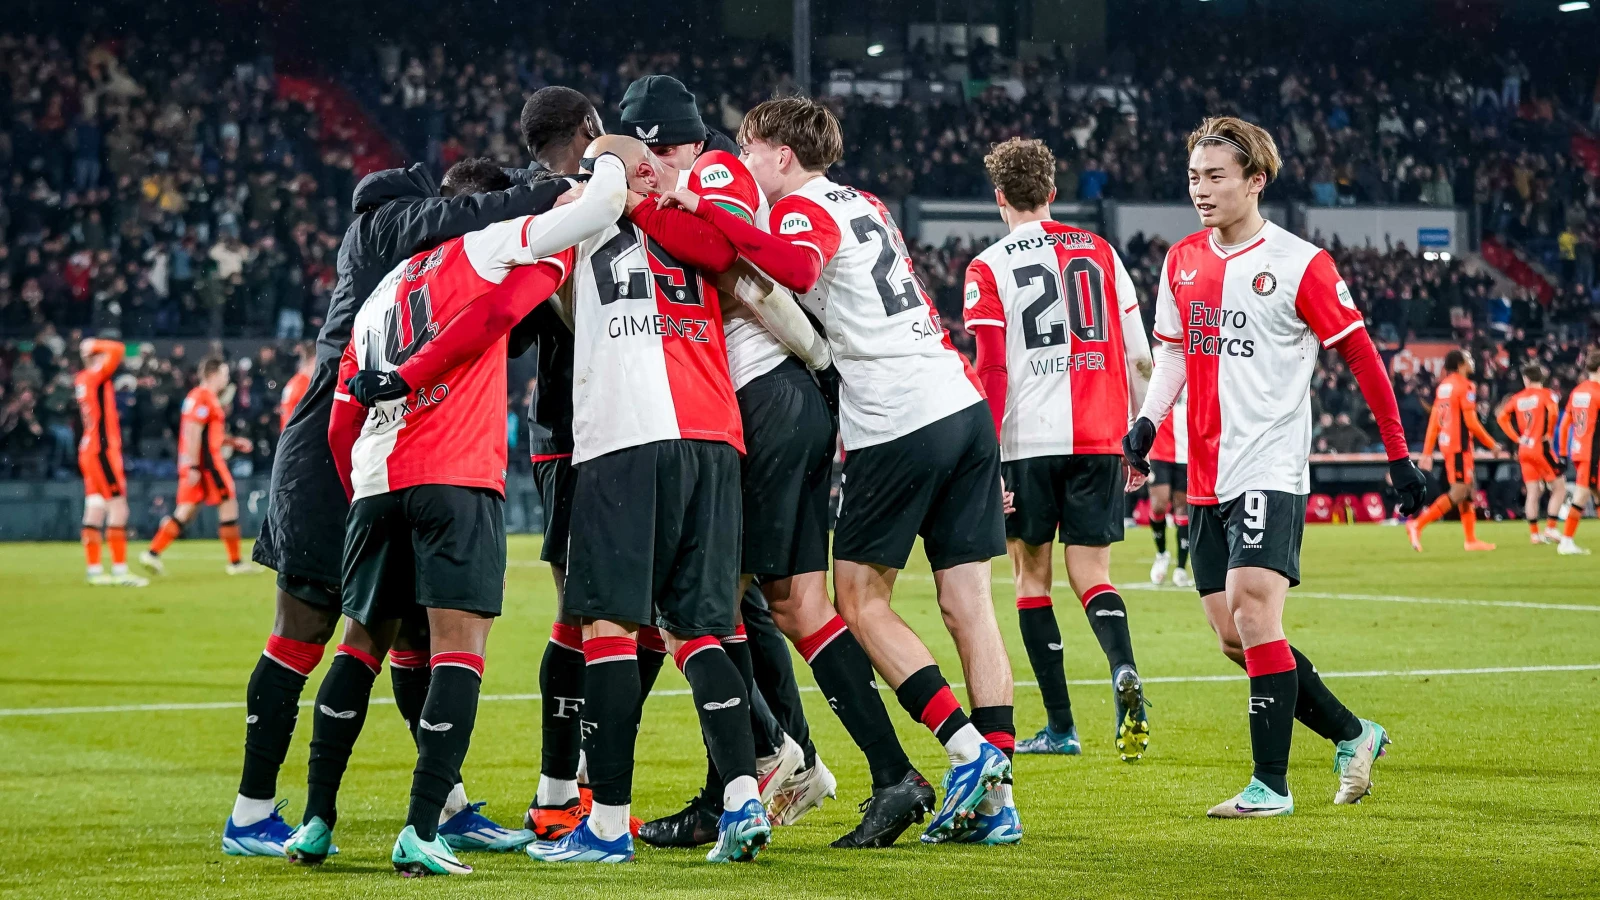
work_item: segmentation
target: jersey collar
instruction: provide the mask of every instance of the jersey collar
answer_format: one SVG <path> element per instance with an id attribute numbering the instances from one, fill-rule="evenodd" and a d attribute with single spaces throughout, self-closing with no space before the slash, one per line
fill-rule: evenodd
<path id="1" fill-rule="evenodd" d="M 1207 243 L 1213 253 L 1223 261 L 1227 261 L 1245 254 L 1257 248 L 1266 242 L 1270 230 L 1276 227 L 1270 220 L 1264 220 L 1264 225 L 1255 238 L 1242 247 L 1231 252 L 1225 251 L 1217 242 L 1214 229 L 1208 229 Z"/>

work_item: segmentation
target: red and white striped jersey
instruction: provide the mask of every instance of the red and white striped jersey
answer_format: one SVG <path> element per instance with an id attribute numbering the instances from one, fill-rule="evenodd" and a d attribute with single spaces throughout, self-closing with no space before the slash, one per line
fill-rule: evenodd
<path id="1" fill-rule="evenodd" d="M 1105 239 L 1087 231 L 1052 221 L 1026 222 L 983 251 L 966 269 L 963 316 L 968 327 L 1004 327 L 1008 386 L 1000 436 L 1003 461 L 1052 455 L 1119 454 L 1132 415 L 1128 360 L 1149 357 L 1135 288 L 1115 249 Z"/>
<path id="2" fill-rule="evenodd" d="M 663 440 L 690 439 L 725 442 L 744 452 L 742 425 L 730 373 L 718 292 L 696 270 L 683 266 L 626 217 L 578 244 L 573 268 L 574 326 L 573 409 L 574 465 L 620 449 Z"/>
<path id="3" fill-rule="evenodd" d="M 447 484 L 504 491 L 507 446 L 506 423 L 506 340 L 503 335 L 493 349 L 443 374 L 435 383 L 412 385 L 413 393 L 401 400 L 383 402 L 368 411 L 350 452 L 353 500 L 422 484 Z M 529 249 L 526 231 L 538 217 L 526 216 L 501 222 L 446 242 L 431 251 L 417 254 L 391 271 L 357 311 L 341 363 L 339 386 L 361 369 L 393 371 L 431 340 L 452 318 L 480 296 L 517 286 L 509 277 L 515 268 L 539 262 L 553 266 L 564 276 L 568 263 L 558 258 L 535 259 Z M 342 389 L 335 394 L 336 402 L 355 403 Z"/>
<path id="4" fill-rule="evenodd" d="M 1179 395 L 1170 413 L 1158 428 L 1156 438 L 1150 454 L 1150 459 L 1166 463 L 1187 464 L 1188 452 L 1187 388 Z"/>
<path id="5" fill-rule="evenodd" d="M 1365 325 L 1329 254 L 1268 221 L 1255 238 L 1232 250 L 1218 246 L 1209 229 L 1184 238 L 1167 252 L 1159 287 L 1154 333 L 1158 339 L 1181 347 L 1186 354 L 1189 436 L 1189 503 L 1208 506 L 1230 500 L 1247 490 L 1272 490 L 1306 495 L 1310 488 L 1308 461 L 1312 420 L 1309 388 L 1320 350 Z"/>
<path id="6" fill-rule="evenodd" d="M 772 205 L 768 230 L 782 239 L 817 253 L 823 263 L 819 280 L 799 301 L 822 321 L 840 377 L 840 430 L 845 449 L 853 450 L 898 438 L 977 403 L 983 396 L 971 366 L 952 344 L 928 295 L 916 277 L 902 235 L 884 204 L 871 194 L 818 177 Z"/>

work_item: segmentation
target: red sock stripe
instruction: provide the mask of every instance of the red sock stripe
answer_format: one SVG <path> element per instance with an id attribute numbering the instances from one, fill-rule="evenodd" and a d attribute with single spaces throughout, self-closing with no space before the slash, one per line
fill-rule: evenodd
<path id="1" fill-rule="evenodd" d="M 442 666 L 455 666 L 470 669 L 481 679 L 485 668 L 485 661 L 483 656 L 471 653 L 455 651 L 436 653 L 431 657 L 430 664 L 431 668 L 436 669 Z"/>
<path id="2" fill-rule="evenodd" d="M 652 626 L 641 626 L 637 633 L 637 642 L 640 647 L 661 654 L 665 654 L 667 650 L 664 638 L 659 629 Z"/>
<path id="3" fill-rule="evenodd" d="M 586 664 L 590 665 L 625 660 L 636 660 L 638 644 L 633 638 L 616 636 L 610 637 L 597 637 L 583 641 L 582 646 Z"/>
<path id="4" fill-rule="evenodd" d="M 1085 591 L 1081 597 L 1082 604 L 1085 608 L 1097 597 L 1102 594 L 1109 592 L 1115 592 L 1115 587 L 1110 584 L 1101 584 L 1092 587 Z"/>
<path id="5" fill-rule="evenodd" d="M 1049 595 L 1040 596 L 1018 597 L 1016 603 L 1017 609 L 1020 610 L 1044 608 L 1051 608 L 1053 605 L 1052 599 Z"/>
<path id="6" fill-rule="evenodd" d="M 264 655 L 288 669 L 307 677 L 317 666 L 325 652 L 325 645 L 298 641 L 275 635 L 270 635 L 267 641 Z"/>
<path id="7" fill-rule="evenodd" d="M 550 642 L 574 652 L 583 652 L 583 639 L 581 627 L 557 622 L 553 624 Z"/>
<path id="8" fill-rule="evenodd" d="M 796 648 L 808 664 L 812 663 L 816 656 L 837 637 L 846 631 L 847 627 L 842 617 L 836 615 L 815 632 L 799 640 L 796 644 Z"/>
<path id="9" fill-rule="evenodd" d="M 1187 527 L 1189 523 L 1189 518 L 1186 514 L 1182 516 L 1174 516 L 1174 523 L 1180 527 Z"/>
<path id="10" fill-rule="evenodd" d="M 341 654 L 354 658 L 361 662 L 375 674 L 379 673 L 381 666 L 381 662 L 368 652 L 348 645 L 341 644 L 336 647 L 336 655 Z"/>
<path id="11" fill-rule="evenodd" d="M 1244 649 L 1245 665 L 1248 676 L 1252 677 L 1276 674 L 1296 669 L 1296 662 L 1286 639 L 1263 644 Z"/>
<path id="12" fill-rule="evenodd" d="M 922 723 L 932 731 L 937 733 L 940 727 L 960 706 L 950 687 L 946 686 L 940 689 L 924 708 L 919 718 Z"/>
<path id="13" fill-rule="evenodd" d="M 739 643 L 746 642 L 748 639 L 746 630 L 743 624 L 736 625 L 735 633 L 727 637 L 721 638 L 721 642 L 725 644 L 730 643 Z"/>
<path id="14" fill-rule="evenodd" d="M 1002 731 L 996 731 L 983 735 L 984 739 L 997 748 L 1008 753 L 1014 752 L 1015 746 L 1015 736 Z"/>
<path id="15" fill-rule="evenodd" d="M 428 652 L 423 650 L 390 650 L 389 655 L 390 664 L 394 667 L 404 669 L 418 669 L 427 667 L 429 662 Z"/>
<path id="16" fill-rule="evenodd" d="M 679 647 L 674 656 L 675 662 L 681 671 L 692 657 L 702 651 L 714 648 L 721 649 L 721 640 L 714 636 L 702 636 L 686 642 Z"/>

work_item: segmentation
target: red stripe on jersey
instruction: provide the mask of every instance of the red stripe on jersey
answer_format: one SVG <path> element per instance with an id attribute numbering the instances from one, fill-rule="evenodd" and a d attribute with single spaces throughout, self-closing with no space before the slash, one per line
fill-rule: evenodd
<path id="1" fill-rule="evenodd" d="M 1220 355 L 1197 352 L 1201 339 L 1220 336 L 1220 315 L 1195 314 L 1198 308 L 1215 312 L 1221 309 L 1226 263 L 1208 254 L 1193 254 L 1195 267 L 1194 288 L 1185 293 L 1186 305 L 1179 305 L 1180 321 L 1185 331 L 1189 426 L 1188 469 L 1188 503 L 1195 505 L 1215 505 L 1222 417 L 1219 386 Z"/>
<path id="2" fill-rule="evenodd" d="M 646 254 L 653 275 L 658 283 L 656 293 L 657 309 L 664 318 L 683 327 L 668 327 L 660 340 L 681 438 L 726 442 L 743 454 L 745 448 L 740 414 L 729 371 L 719 295 L 716 288 L 692 270 L 669 268 L 652 252 Z M 677 303 L 662 285 L 698 285 L 699 303 Z"/>
<path id="3" fill-rule="evenodd" d="M 1163 462 L 1176 462 L 1176 454 L 1175 415 L 1168 415 L 1159 426 L 1154 444 L 1150 453 L 1150 459 Z"/>
<path id="4" fill-rule="evenodd" d="M 1120 454 L 1122 437 L 1127 433 L 1130 402 L 1125 350 L 1119 314 L 1123 299 L 1116 292 L 1116 268 L 1108 243 L 1096 235 L 1093 249 L 1074 248 L 1060 242 L 1054 247 L 1065 296 L 1061 301 L 1072 308 L 1067 309 L 1072 422 L 1071 429 L 1072 450 L 1076 454 Z M 1045 233 L 1060 234 L 1081 231 L 1055 222 L 1045 222 Z M 1096 368 L 1091 354 L 1102 356 Z M 1096 336 L 1088 341 L 1083 335 Z"/>

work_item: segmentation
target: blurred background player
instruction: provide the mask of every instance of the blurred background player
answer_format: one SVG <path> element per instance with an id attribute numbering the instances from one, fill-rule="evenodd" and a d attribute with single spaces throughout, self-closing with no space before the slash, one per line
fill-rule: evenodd
<path id="1" fill-rule="evenodd" d="M 1574 465 L 1575 479 L 1558 552 L 1563 555 L 1588 555 L 1589 551 L 1576 545 L 1575 538 L 1584 509 L 1600 486 L 1600 450 L 1597 444 L 1597 417 L 1600 413 L 1600 350 L 1591 350 L 1584 359 L 1585 380 L 1576 385 L 1569 394 L 1563 424 L 1564 446 Z"/>
<path id="2" fill-rule="evenodd" d="M 1149 483 L 1150 523 L 1157 553 L 1150 572 L 1150 579 L 1153 584 L 1163 584 L 1170 570 L 1173 586 L 1188 587 L 1193 585 L 1187 568 L 1189 551 L 1188 465 L 1187 390 L 1181 391 L 1171 413 L 1159 426 L 1150 456 L 1151 474 Z M 1170 511 L 1176 546 L 1176 568 L 1172 568 L 1172 557 L 1168 550 L 1167 522 Z"/>
<path id="3" fill-rule="evenodd" d="M 1540 363 L 1532 362 L 1522 367 L 1523 390 L 1506 399 L 1496 418 L 1501 430 L 1517 442 L 1519 462 L 1525 488 L 1525 514 L 1529 527 L 1531 544 L 1557 543 L 1561 536 L 1557 528 L 1558 515 L 1566 496 L 1566 484 L 1560 473 L 1562 464 L 1555 449 L 1559 407 L 1557 394 L 1547 386 L 1548 372 Z M 1542 491 L 1548 493 L 1546 508 L 1548 519 L 1542 532 L 1539 511 Z"/>
<path id="4" fill-rule="evenodd" d="M 280 425 L 280 432 L 287 427 L 300 400 L 306 393 L 316 368 L 315 342 L 305 341 L 296 346 L 297 366 L 295 374 L 288 379 L 283 387 L 279 405 Z"/>
<path id="5" fill-rule="evenodd" d="M 1434 450 L 1437 445 L 1443 459 L 1447 491 L 1407 525 L 1408 536 L 1414 549 L 1421 553 L 1421 533 L 1430 524 L 1445 515 L 1453 507 L 1458 509 L 1464 534 L 1464 549 L 1468 551 L 1493 551 L 1496 545 L 1476 540 L 1474 440 L 1498 454 L 1502 450 L 1479 420 L 1476 405 L 1476 388 L 1471 380 L 1474 365 L 1470 355 L 1458 348 L 1447 353 L 1443 362 L 1444 376 L 1436 387 L 1435 398 L 1420 462 L 1421 471 L 1432 471 Z"/>
<path id="6" fill-rule="evenodd" d="M 125 345 L 119 341 L 87 339 L 79 345 L 83 368 L 74 378 L 74 389 L 83 425 L 77 458 L 86 489 L 82 533 L 89 583 L 96 585 L 146 586 L 147 580 L 129 572 L 126 561 L 126 529 L 129 513 L 122 457 L 121 430 L 113 379 L 126 353 Z M 111 555 L 112 572 L 106 575 L 102 563 L 102 530 Z"/>
<path id="7" fill-rule="evenodd" d="M 1126 473 L 1120 445 L 1132 411 L 1142 405 L 1152 364 L 1134 285 L 1115 249 L 1101 236 L 1051 220 L 1049 202 L 1055 197 L 1055 157 L 1041 141 L 1013 138 L 994 147 L 984 160 L 1008 234 L 978 255 L 966 270 L 964 318 L 977 343 L 977 367 L 999 439 L 1005 488 L 1011 501 L 1005 521 L 1021 634 L 1050 720 L 1033 738 L 1016 743 L 1017 753 L 1077 754 L 1080 750 L 1064 673 L 1061 635 L 1052 606 L 1052 546 L 1059 533 L 1069 582 L 1109 663 L 1114 703 L 1114 741 L 1124 762 L 1139 761 L 1149 743 L 1149 728 L 1123 600 L 1110 581 L 1110 544 L 1123 540 Z"/>
<path id="8" fill-rule="evenodd" d="M 254 565 L 241 560 L 238 500 L 233 479 L 224 454 L 224 446 L 247 454 L 253 446 L 248 438 L 228 436 L 225 432 L 225 414 L 219 396 L 230 384 L 230 370 L 224 361 L 215 357 L 202 360 L 198 370 L 199 384 L 188 393 L 182 406 L 178 453 L 178 489 L 173 513 L 163 518 L 147 550 L 140 555 L 140 563 L 154 574 L 165 574 L 161 554 L 181 533 L 193 517 L 198 504 L 218 507 L 219 521 L 218 534 L 224 545 L 227 561 L 226 572 L 231 575 L 255 572 Z"/>

